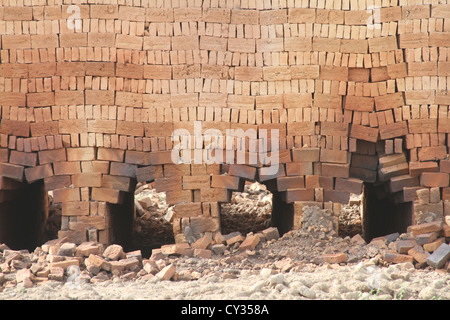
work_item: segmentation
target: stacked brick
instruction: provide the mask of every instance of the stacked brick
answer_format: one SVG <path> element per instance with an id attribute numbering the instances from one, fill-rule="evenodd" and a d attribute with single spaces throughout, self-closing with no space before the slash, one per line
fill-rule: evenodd
<path id="1" fill-rule="evenodd" d="M 417 188 L 439 188 L 442 201 L 450 200 L 448 155 L 450 124 L 448 88 L 450 73 L 450 5 L 446 1 L 316 0 L 312 1 L 288 0 L 156 0 L 107 0 L 90 2 L 6 0 L 0 8 L 0 92 L 1 118 L 0 133 L 1 191 L 16 182 L 44 181 L 46 189 L 53 192 L 56 201 L 63 204 L 61 235 L 75 237 L 78 242 L 99 239 L 109 243 L 110 217 L 113 205 L 123 204 L 137 181 L 154 181 L 157 190 L 166 192 L 168 203 L 175 205 L 174 233 L 183 242 L 183 228 L 189 224 L 200 233 L 220 231 L 220 203 L 230 201 L 230 192 L 242 189 L 244 180 L 258 180 L 270 184 L 294 210 L 294 227 L 300 223 L 303 206 L 313 203 L 339 213 L 339 204 L 347 203 L 351 193 L 361 194 L 364 183 L 385 182 L 400 201 L 415 201 Z M 265 164 L 174 164 L 171 157 L 173 130 L 184 129 L 194 133 L 194 121 L 201 121 L 204 129 L 217 129 L 225 135 L 227 129 L 279 129 L 279 172 L 267 177 L 260 171 Z M 242 141 L 256 142 L 227 136 L 236 143 L 225 153 L 252 155 L 260 151 L 249 144 L 239 150 Z M 194 144 L 197 150 L 205 149 L 204 136 Z M 90 233 L 94 239 L 88 239 L 85 230 L 97 230 Z"/>

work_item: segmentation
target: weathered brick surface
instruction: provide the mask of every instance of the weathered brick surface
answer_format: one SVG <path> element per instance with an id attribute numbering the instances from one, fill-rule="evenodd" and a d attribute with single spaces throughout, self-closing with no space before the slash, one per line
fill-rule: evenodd
<path id="1" fill-rule="evenodd" d="M 166 192 L 168 202 L 172 204 L 229 202 L 231 191 L 242 191 L 245 181 L 262 180 L 290 206 L 299 201 L 348 203 L 351 193 L 361 194 L 364 183 L 378 183 L 399 202 L 414 202 L 414 213 L 426 210 L 443 217 L 448 207 L 442 202 L 449 199 L 450 168 L 448 159 L 450 126 L 448 79 L 450 74 L 446 17 L 447 4 L 419 5 L 384 4 L 380 11 L 381 30 L 365 27 L 370 16 L 365 3 L 354 1 L 328 3 L 305 2 L 300 9 L 294 0 L 253 5 L 248 1 L 220 3 L 216 6 L 179 6 L 168 0 L 155 5 L 150 0 L 126 5 L 88 3 L 80 5 L 81 29 L 73 33 L 64 22 L 70 17 L 65 5 L 54 4 L 38 10 L 33 6 L 6 3 L 0 12 L 4 30 L 0 44 L 0 174 L 2 178 L 31 182 L 43 180 L 46 188 L 54 191 L 59 202 L 121 204 L 136 182 L 155 182 L 156 189 Z M 172 151 L 184 143 L 193 149 L 180 153 L 194 162 L 175 166 Z M 219 213 L 201 209 L 201 214 L 211 220 L 206 232 L 216 232 Z M 415 188 L 435 188 L 427 202 L 417 196 Z M 213 136 L 231 129 L 233 134 L 213 142 Z M 192 211 L 177 212 L 177 219 L 192 217 Z M 279 170 L 268 174 L 263 171 L 271 162 Z M 214 142 L 224 142 L 224 152 L 213 148 Z M 276 159 L 269 158 L 276 147 L 280 150 Z M 203 131 L 195 132 L 197 120 L 201 122 Z M 224 156 L 223 167 L 211 160 L 218 159 Z M 94 216 L 98 210 L 90 210 L 88 216 Z M 175 129 L 182 135 L 171 137 Z M 278 141 L 271 129 L 278 130 Z M 79 216 L 86 216 L 84 206 Z M 417 21 L 428 27 L 418 27 Z"/>

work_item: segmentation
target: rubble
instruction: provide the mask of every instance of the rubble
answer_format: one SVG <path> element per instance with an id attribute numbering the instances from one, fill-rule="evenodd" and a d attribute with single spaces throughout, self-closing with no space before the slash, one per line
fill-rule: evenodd
<path id="1" fill-rule="evenodd" d="M 223 278 L 235 278 L 239 270 L 252 269 L 267 275 L 300 271 L 308 265 L 324 266 L 328 265 L 334 268 L 340 265 L 356 264 L 362 261 L 373 261 L 380 266 L 409 263 L 417 269 L 439 270 L 448 273 L 450 254 L 448 239 L 444 233 L 444 225 L 440 222 L 430 222 L 409 227 L 408 232 L 401 234 L 391 234 L 375 238 L 367 244 L 360 234 L 343 238 L 336 235 L 331 227 L 329 217 L 324 210 L 310 208 L 305 211 L 308 218 L 299 230 L 293 230 L 281 236 L 276 228 L 270 227 L 256 233 L 251 232 L 245 235 L 238 232 L 223 235 L 217 233 L 213 239 L 208 235 L 204 235 L 192 244 L 185 243 L 164 245 L 154 250 L 149 258 L 143 257 L 140 250 L 125 252 L 122 246 L 116 244 L 105 247 L 98 243 L 88 241 L 76 246 L 65 238 L 50 240 L 30 253 L 26 250 L 12 250 L 4 244 L 0 245 L 1 258 L 0 265 L 0 289 L 20 285 L 27 289 L 51 281 L 71 283 L 77 277 L 88 283 L 96 283 L 119 278 L 124 281 L 140 280 L 145 281 L 194 281 L 212 274 L 219 275 Z M 302 295 L 313 296 L 305 291 Z"/>

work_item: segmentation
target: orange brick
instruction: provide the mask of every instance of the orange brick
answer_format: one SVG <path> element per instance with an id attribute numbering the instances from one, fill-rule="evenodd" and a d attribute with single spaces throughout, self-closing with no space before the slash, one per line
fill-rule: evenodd
<path id="1" fill-rule="evenodd" d="M 101 187 L 102 185 L 102 174 L 100 173 L 79 173 L 81 174 L 76 174 L 72 176 L 72 182 L 74 186 L 79 188 L 82 187 Z"/>
<path id="2" fill-rule="evenodd" d="M 448 173 L 423 172 L 420 177 L 420 184 L 425 187 L 448 187 L 450 182 L 449 175 Z"/>

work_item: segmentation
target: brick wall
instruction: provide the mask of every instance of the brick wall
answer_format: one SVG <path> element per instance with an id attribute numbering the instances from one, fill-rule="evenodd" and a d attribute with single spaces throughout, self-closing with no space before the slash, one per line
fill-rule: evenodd
<path id="1" fill-rule="evenodd" d="M 124 196 L 133 190 L 136 181 L 154 181 L 158 191 L 166 191 L 169 204 L 176 204 L 174 230 L 181 242 L 183 225 L 192 224 L 201 232 L 220 231 L 219 203 L 229 201 L 231 191 L 240 189 L 244 180 L 274 181 L 285 202 L 294 205 L 296 224 L 301 217 L 301 206 L 311 201 L 339 210 L 336 204 L 348 202 L 350 193 L 360 193 L 363 183 L 383 182 L 398 202 L 418 201 L 415 190 L 438 188 L 440 199 L 422 210 L 434 210 L 440 218 L 450 215 L 446 200 L 450 200 L 448 151 L 450 128 L 449 97 L 450 77 L 450 4 L 445 1 L 410 1 L 298 0 L 136 0 L 80 1 L 5 0 L 0 8 L 0 163 L 1 187 L 11 180 L 30 182 L 44 180 L 46 189 L 54 192 L 55 201 L 63 203 L 63 224 L 61 234 L 84 240 L 86 228 L 96 228 L 103 242 L 109 242 L 109 206 L 123 203 Z M 214 128 L 224 133 L 229 129 L 279 129 L 279 173 L 269 176 L 261 174 L 261 165 L 174 165 L 171 159 L 172 133 L 175 129 L 194 130 L 194 121 L 201 121 L 204 130 Z M 258 151 L 246 145 L 246 150 L 237 150 L 239 139 L 227 152 L 249 156 Z M 66 22 L 80 18 L 80 29 L 73 31 Z M 8 201 L 7 193 L 1 192 L 1 201 Z"/>

